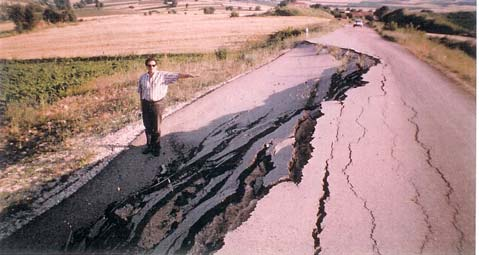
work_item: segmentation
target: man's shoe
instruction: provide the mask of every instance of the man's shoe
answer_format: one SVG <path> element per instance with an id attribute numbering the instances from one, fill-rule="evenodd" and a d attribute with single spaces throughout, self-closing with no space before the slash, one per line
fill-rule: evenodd
<path id="1" fill-rule="evenodd" d="M 153 156 L 158 157 L 160 154 L 160 150 L 156 148 L 152 149 L 152 152 Z"/>
<path id="2" fill-rule="evenodd" d="M 152 152 L 152 148 L 149 146 L 147 146 L 144 150 L 143 148 L 142 154 L 147 154 L 151 152 Z"/>

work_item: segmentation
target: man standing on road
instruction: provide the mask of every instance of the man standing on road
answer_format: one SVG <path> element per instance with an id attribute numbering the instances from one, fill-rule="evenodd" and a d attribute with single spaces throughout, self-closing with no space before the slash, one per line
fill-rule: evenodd
<path id="1" fill-rule="evenodd" d="M 161 132 L 160 127 L 162 119 L 162 115 L 165 108 L 164 96 L 166 96 L 169 84 L 173 83 L 181 78 L 188 78 L 193 77 L 192 75 L 179 73 L 175 73 L 157 70 L 157 61 L 152 57 L 146 59 L 145 64 L 148 71 L 140 77 L 138 85 L 138 93 L 140 94 L 142 115 L 145 128 L 145 132 L 147 140 L 147 145 L 142 153 L 147 154 L 151 152 L 154 156 L 159 156 L 160 152 L 160 138 Z"/>

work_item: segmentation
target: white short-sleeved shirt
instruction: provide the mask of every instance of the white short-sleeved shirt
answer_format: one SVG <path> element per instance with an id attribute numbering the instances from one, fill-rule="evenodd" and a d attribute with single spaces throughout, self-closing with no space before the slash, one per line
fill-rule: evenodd
<path id="1" fill-rule="evenodd" d="M 177 73 L 161 71 L 157 71 L 153 73 L 152 77 L 147 73 L 143 74 L 140 78 L 138 84 L 138 92 L 142 100 L 153 101 L 158 101 L 162 99 L 167 95 L 168 85 L 178 80 L 179 74 Z"/>

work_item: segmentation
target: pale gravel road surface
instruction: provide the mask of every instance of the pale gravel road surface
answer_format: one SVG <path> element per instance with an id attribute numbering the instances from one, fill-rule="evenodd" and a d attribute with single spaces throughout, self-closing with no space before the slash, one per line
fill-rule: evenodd
<path id="1" fill-rule="evenodd" d="M 303 181 L 297 186 L 291 183 L 283 183 L 276 186 L 258 204 L 248 221 L 235 230 L 226 235 L 225 244 L 217 254 L 310 254 L 317 252 L 325 254 L 475 254 L 475 99 L 428 65 L 418 60 L 408 52 L 397 45 L 383 40 L 371 29 L 346 27 L 313 41 L 353 49 L 379 58 L 382 63 L 372 68 L 363 78 L 370 84 L 349 91 L 346 101 L 323 103 L 323 117 L 319 118 L 312 143 L 314 147 L 313 157 L 303 171 Z"/>

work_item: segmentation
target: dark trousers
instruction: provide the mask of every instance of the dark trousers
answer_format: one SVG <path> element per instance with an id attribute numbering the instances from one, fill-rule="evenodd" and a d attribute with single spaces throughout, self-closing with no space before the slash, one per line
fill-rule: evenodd
<path id="1" fill-rule="evenodd" d="M 164 104 L 164 100 L 157 101 L 153 102 L 151 101 L 141 100 L 141 106 L 143 121 L 145 127 L 145 131 L 147 142 L 148 147 L 155 149 L 159 149 L 160 145 L 161 126 L 162 119 L 162 115 L 165 107 Z"/>

